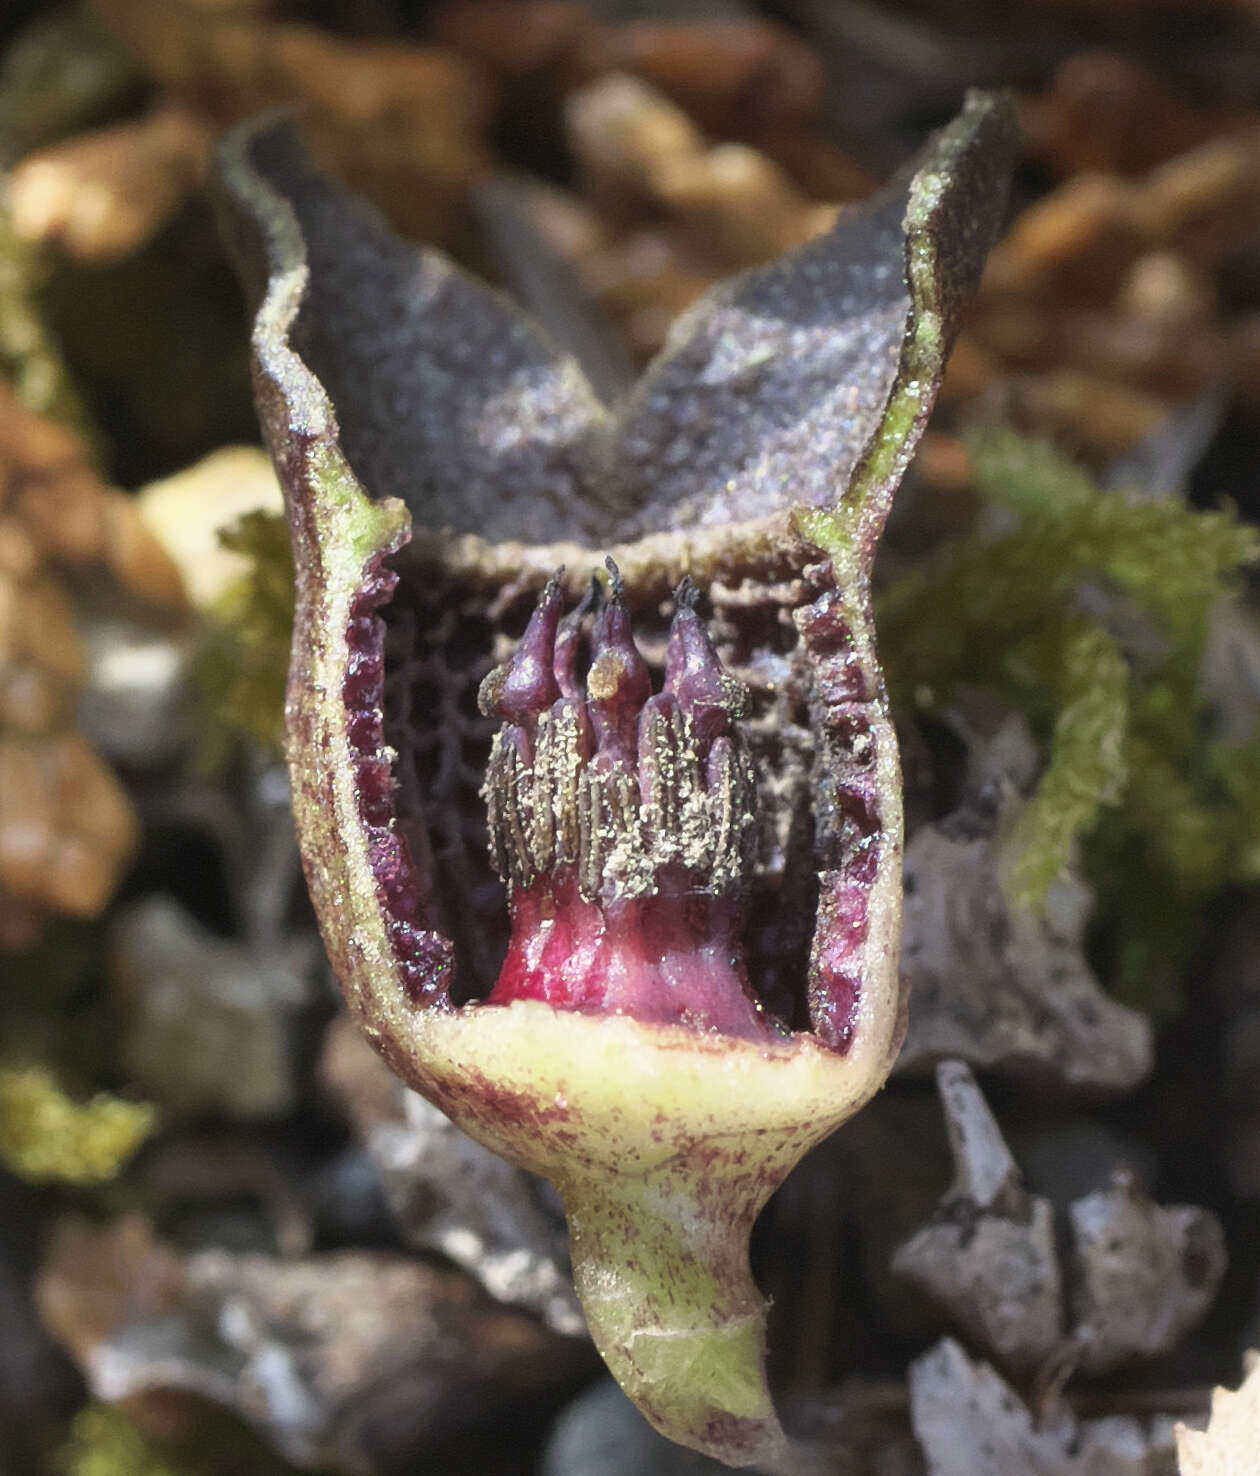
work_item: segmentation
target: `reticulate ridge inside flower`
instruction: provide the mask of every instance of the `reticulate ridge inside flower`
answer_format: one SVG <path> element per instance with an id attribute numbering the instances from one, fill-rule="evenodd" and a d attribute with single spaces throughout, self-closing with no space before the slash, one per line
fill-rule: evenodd
<path id="1" fill-rule="evenodd" d="M 747 700 L 746 688 L 724 670 L 695 606 L 699 593 L 688 579 L 678 587 L 666 651 L 664 689 L 653 696 L 650 670 L 634 641 L 618 570 L 609 560 L 610 594 L 604 598 L 598 585 L 566 616 L 559 574 L 548 582 L 512 659 L 490 673 L 481 686 L 480 709 L 504 722 L 494 741 L 485 787 L 493 864 L 508 888 L 512 927 L 507 956 L 487 1004 L 537 998 L 561 1009 L 624 1014 L 646 1023 L 679 1024 L 754 1040 L 787 1033 L 758 1001 L 748 981 L 740 940 L 741 900 L 755 810 L 756 778 L 737 723 Z"/>
<path id="2" fill-rule="evenodd" d="M 454 976 L 454 952 L 448 941 L 424 926 L 423 917 L 431 899 L 412 855 L 411 842 L 396 824 L 397 784 L 391 752 L 385 741 L 382 704 L 385 675 L 385 626 L 377 611 L 392 598 L 399 578 L 380 558 L 351 606 L 346 638 L 348 656 L 342 693 L 348 715 L 347 732 L 355 771 L 358 808 L 367 835 L 376 883 L 385 907 L 390 944 L 409 998 L 415 1003 L 446 1003 Z"/>

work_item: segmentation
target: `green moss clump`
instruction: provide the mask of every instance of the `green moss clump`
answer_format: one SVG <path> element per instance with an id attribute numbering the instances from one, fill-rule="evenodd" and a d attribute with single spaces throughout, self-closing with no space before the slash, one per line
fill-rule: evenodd
<path id="1" fill-rule="evenodd" d="M 1047 760 L 1039 783 L 1016 827 L 1008 875 L 1016 901 L 1038 908 L 1079 840 L 1112 950 L 1117 993 L 1158 1011 L 1175 1002 L 1178 977 L 1198 936 L 1203 903 L 1223 886 L 1260 877 L 1260 742 L 1232 746 L 1214 739 L 1199 680 L 1210 612 L 1236 585 L 1239 571 L 1260 556 L 1260 540 L 1229 511 L 1198 511 L 1172 499 L 1150 501 L 1102 490 L 1052 447 L 1005 430 L 989 430 L 971 441 L 977 490 L 991 510 L 983 527 L 892 587 L 878 604 L 879 636 L 896 702 L 928 711 L 947 705 L 960 684 L 982 685 L 1025 713 L 1046 746 Z"/>
<path id="2" fill-rule="evenodd" d="M 31 410 L 66 425 L 81 435 L 99 459 L 99 437 L 35 301 L 44 275 L 36 251 L 18 239 L 6 210 L 0 207 L 0 375 L 12 382 L 20 400 Z"/>
<path id="3" fill-rule="evenodd" d="M 1102 806 L 1118 803 L 1128 774 L 1123 739 L 1127 725 L 1129 672 L 1119 645 L 1104 631 L 1084 621 L 1071 621 L 1069 630 L 1049 630 L 1047 668 L 1058 677 L 1057 708 L 1045 771 L 1027 807 L 1020 814 L 1012 838 L 1015 857 L 1009 878 L 1014 901 L 1028 907 L 1042 904 L 1053 882 L 1072 858 L 1075 841 L 1094 824 Z M 1057 673 L 1049 663 L 1057 658 L 1061 664 Z"/>
<path id="4" fill-rule="evenodd" d="M 293 1468 L 276 1455 L 260 1438 L 231 1414 L 214 1406 L 187 1412 L 191 1424 L 172 1438 L 148 1436 L 136 1427 L 121 1408 L 93 1402 L 80 1409 L 71 1422 L 67 1440 L 56 1456 L 58 1476 L 226 1476 L 292 1476 Z"/>
<path id="5" fill-rule="evenodd" d="M 1087 500 L 1059 496 L 1064 474 L 1036 482 L 1047 448 L 1039 447 L 1029 462 L 1029 479 L 1015 491 L 1014 433 L 1003 433 L 1004 456 L 995 463 L 981 440 L 975 456 L 977 488 L 990 503 L 1005 504 L 1019 520 L 1015 531 L 993 536 L 977 534 L 951 548 L 940 562 L 913 572 L 889 591 L 879 603 L 880 632 L 892 678 L 904 689 L 925 693 L 929 703 L 959 683 L 983 677 L 1028 693 L 1054 674 L 1030 670 L 1019 658 L 1018 646 L 1077 604 L 1082 587 L 1092 584 L 1128 598 L 1140 614 L 1155 621 L 1163 640 L 1184 643 L 1201 654 L 1208 611 L 1231 586 L 1231 576 L 1260 551 L 1255 534 L 1228 512 L 1198 512 L 1172 501 L 1130 501 L 1120 494 L 1094 490 Z"/>
<path id="6" fill-rule="evenodd" d="M 62 1476 L 187 1476 L 169 1463 L 127 1418 L 121 1410 L 107 1405 L 91 1404 L 79 1410 L 71 1424 L 68 1441 L 58 1453 L 57 1468 Z"/>
<path id="7" fill-rule="evenodd" d="M 49 1069 L 39 1064 L 0 1067 L 0 1160 L 14 1173 L 31 1183 L 97 1184 L 114 1178 L 157 1125 L 157 1113 L 151 1105 L 131 1103 L 101 1092 L 82 1105 L 69 1098 Z"/>
<path id="8" fill-rule="evenodd" d="M 288 528 L 283 515 L 259 510 L 246 514 L 218 534 L 222 546 L 249 559 L 249 568 L 222 593 L 210 615 L 210 631 L 198 665 L 198 682 L 206 710 L 201 749 L 202 762 L 209 770 L 223 766 L 236 738 L 243 735 L 277 755 L 283 746 L 284 698 L 294 614 L 294 574 Z"/>

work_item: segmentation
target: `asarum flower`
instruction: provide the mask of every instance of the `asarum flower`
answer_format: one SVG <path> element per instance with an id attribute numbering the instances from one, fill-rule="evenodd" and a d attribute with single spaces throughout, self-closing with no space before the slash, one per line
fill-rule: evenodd
<path id="1" fill-rule="evenodd" d="M 230 134 L 220 155 L 224 222 L 258 309 L 252 342 L 259 413 L 288 498 L 298 589 L 286 723 L 296 822 L 319 926 L 352 1010 L 391 1068 L 481 1142 L 554 1183 L 567 1206 L 575 1279 L 596 1345 L 623 1387 L 664 1434 L 734 1464 L 788 1459 L 764 1376 L 765 1308 L 747 1266 L 753 1219 L 795 1162 L 879 1089 L 900 1045 L 901 798 L 897 753 L 872 631 L 869 577 L 877 539 L 940 380 L 945 356 L 1003 210 L 1012 125 L 1001 101 L 977 94 L 913 167 L 807 247 L 713 290 L 677 323 L 665 350 L 620 405 L 601 405 L 575 363 L 499 295 L 391 235 L 376 214 L 313 171 L 288 124 L 265 120 Z"/>

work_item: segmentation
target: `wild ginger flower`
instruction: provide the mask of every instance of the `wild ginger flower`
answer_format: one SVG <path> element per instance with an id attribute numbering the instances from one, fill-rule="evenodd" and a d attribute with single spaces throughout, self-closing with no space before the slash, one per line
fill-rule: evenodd
<path id="1" fill-rule="evenodd" d="M 650 671 L 634 642 L 619 573 L 611 560 L 612 596 L 592 618 L 584 681 L 578 677 L 584 606 L 561 621 L 563 597 L 558 579 L 549 580 L 515 654 L 481 683 L 481 709 L 504 720 L 492 747 L 486 785 L 492 856 L 508 891 L 512 925 L 507 954 L 487 1004 L 539 998 L 551 1005 L 757 1041 L 781 1039 L 788 1033 L 755 996 L 743 965 L 738 915 L 754 817 L 755 775 L 737 723 L 747 690 L 725 673 L 695 608 L 696 590 L 686 579 L 678 588 L 666 651 L 663 691 L 653 697 Z"/>
<path id="2" fill-rule="evenodd" d="M 376 215 L 313 172 L 289 128 L 265 122 L 231 134 L 221 154 L 226 225 L 258 307 L 253 343 L 259 413 L 289 499 L 298 603 L 286 716 L 295 816 L 321 931 L 353 1012 L 394 1070 L 482 1142 L 554 1182 L 566 1204 L 576 1280 L 595 1343 L 625 1389 L 665 1434 L 732 1463 L 781 1463 L 785 1447 L 763 1375 L 765 1308 L 747 1267 L 752 1220 L 794 1163 L 881 1086 L 899 1046 L 900 774 L 870 617 L 869 572 L 889 503 L 926 419 L 948 347 L 1002 212 L 1011 123 L 997 100 L 976 95 L 918 165 L 807 247 L 713 291 L 678 322 L 664 352 L 619 406 L 600 405 L 578 369 L 502 298 L 390 235 Z M 587 584 L 609 558 L 607 589 Z"/>

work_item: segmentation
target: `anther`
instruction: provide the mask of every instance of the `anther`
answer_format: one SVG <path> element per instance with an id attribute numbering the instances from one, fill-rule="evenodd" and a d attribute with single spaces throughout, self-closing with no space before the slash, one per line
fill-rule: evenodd
<path id="1" fill-rule="evenodd" d="M 687 575 L 675 591 L 676 612 L 672 623 L 667 647 L 664 693 L 674 697 L 705 749 L 714 738 L 731 731 L 731 719 L 742 715 L 747 699 L 746 688 L 725 671 L 695 606 L 699 592 Z"/>
<path id="2" fill-rule="evenodd" d="M 505 721 L 532 730 L 540 713 L 550 707 L 561 695 L 555 672 L 555 654 L 556 638 L 564 603 L 560 569 L 550 578 L 541 595 L 524 633 L 509 661 L 491 671 L 482 682 L 478 695 L 479 710 L 486 716 L 497 716 Z"/>
<path id="3" fill-rule="evenodd" d="M 587 678 L 587 691 L 599 751 L 629 761 L 634 753 L 639 712 L 651 693 L 651 675 L 633 639 L 631 621 L 619 572 L 611 557 L 607 562 L 613 596 L 596 617 L 592 641 L 592 662 Z"/>

